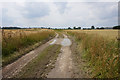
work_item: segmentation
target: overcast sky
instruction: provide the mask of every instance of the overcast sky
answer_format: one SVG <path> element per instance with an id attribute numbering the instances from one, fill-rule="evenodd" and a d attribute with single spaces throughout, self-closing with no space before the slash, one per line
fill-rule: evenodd
<path id="1" fill-rule="evenodd" d="M 106 26 L 106 27 L 118 25 L 118 3 L 116 2 L 6 2 L 8 3 L 3 3 L 2 12 L 2 26 L 19 26 L 24 27 L 22 26 L 29 27 L 35 26 L 52 27 L 71 27 L 76 26 L 85 27 L 89 27 L 93 25 L 96 27 Z"/>

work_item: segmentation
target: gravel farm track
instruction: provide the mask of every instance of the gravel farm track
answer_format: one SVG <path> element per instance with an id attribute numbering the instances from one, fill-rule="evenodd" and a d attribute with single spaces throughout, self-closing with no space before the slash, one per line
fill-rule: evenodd
<path id="1" fill-rule="evenodd" d="M 14 78 L 14 76 L 18 75 L 22 68 L 24 68 L 27 64 L 28 66 L 28 63 L 38 56 L 40 53 L 41 52 L 49 46 L 52 45 L 56 44 L 57 45 L 61 45 L 60 53 L 58 54 L 57 59 L 56 59 L 54 64 L 54 68 L 51 68 L 51 69 L 48 73 L 47 72 L 45 77 L 48 78 L 71 78 L 75 77 L 74 73 L 75 74 L 74 70 L 75 68 L 72 56 L 71 46 L 72 44 L 72 40 L 64 33 L 63 33 L 61 38 L 60 35 L 57 33 L 55 37 L 44 44 L 40 46 L 32 51 L 31 51 L 14 62 L 2 68 L 2 77 L 5 78 Z M 45 66 L 49 64 L 49 63 L 45 65 Z M 41 77 L 40 75 L 39 77 Z"/>

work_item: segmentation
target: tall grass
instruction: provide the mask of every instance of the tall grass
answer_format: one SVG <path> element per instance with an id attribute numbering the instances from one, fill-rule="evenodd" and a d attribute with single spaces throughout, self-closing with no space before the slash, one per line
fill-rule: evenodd
<path id="1" fill-rule="evenodd" d="M 35 32 L 36 31 L 29 33 L 31 32 L 27 33 L 23 31 L 25 30 L 21 31 L 17 31 L 17 33 L 13 34 L 11 33 L 13 33 L 11 30 L 9 34 L 5 34 L 7 33 L 3 30 L 2 35 L 2 61 L 3 65 L 1 66 L 4 66 L 12 62 L 18 58 L 25 54 L 36 47 L 44 43 L 55 36 L 55 35 L 54 31 L 37 31 Z M 35 45 L 36 43 L 40 43 L 36 45 Z"/>
<path id="2" fill-rule="evenodd" d="M 19 32 L 20 36 L 16 36 L 12 37 L 8 36 L 9 37 L 5 37 L 4 32 L 3 34 L 2 49 L 2 55 L 3 57 L 8 56 L 16 51 L 17 51 L 22 48 L 24 48 L 30 45 L 34 44 L 38 42 L 42 42 L 44 40 L 50 39 L 49 38 L 54 36 L 54 32 L 48 31 L 41 31 L 43 32 L 31 33 L 27 35 L 20 33 Z"/>
<path id="3" fill-rule="evenodd" d="M 81 32 L 75 32 L 69 31 L 68 33 L 73 36 L 74 36 L 77 42 L 80 43 L 81 47 L 82 47 L 82 51 L 84 54 L 84 58 L 88 60 L 86 61 L 88 61 L 90 66 L 91 66 L 93 70 L 92 71 L 92 76 L 96 78 L 111 78 L 118 77 L 119 75 L 119 56 L 118 45 L 118 41 L 114 40 L 110 40 L 106 39 L 107 37 L 106 38 L 101 36 L 97 34 L 89 34 Z"/>

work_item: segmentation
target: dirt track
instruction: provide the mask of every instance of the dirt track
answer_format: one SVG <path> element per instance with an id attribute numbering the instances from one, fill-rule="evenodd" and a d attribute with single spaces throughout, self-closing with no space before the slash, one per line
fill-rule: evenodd
<path id="1" fill-rule="evenodd" d="M 71 43 L 70 39 L 68 39 L 66 35 L 64 35 L 64 39 L 59 43 L 62 45 L 61 52 L 59 55 L 55 64 L 55 68 L 51 70 L 52 71 L 48 73 L 47 78 L 71 78 L 72 76 L 72 65 L 73 67 L 72 63 L 71 52 L 70 47 Z"/>
<path id="2" fill-rule="evenodd" d="M 54 62 L 56 63 L 52 65 L 55 67 L 47 71 L 47 73 L 45 73 L 45 77 L 50 78 L 84 78 L 88 76 L 86 75 L 88 71 L 85 72 L 83 69 L 87 65 L 83 65 L 86 63 L 80 58 L 79 59 L 81 60 L 76 59 L 77 56 L 80 56 L 78 55 L 76 55 L 76 50 L 77 52 L 75 45 L 71 43 L 73 42 L 75 43 L 72 39 L 70 40 L 67 35 L 63 34 L 63 36 L 61 37 L 57 34 L 55 38 L 40 46 L 34 50 L 32 51 L 20 58 L 16 61 L 11 64 L 10 64 L 2 69 L 2 72 L 3 78 L 12 78 L 16 76 L 17 75 L 19 75 L 19 73 L 21 70 L 22 69 L 30 62 L 35 58 L 35 60 L 38 55 L 39 54 L 49 46 L 55 44 L 61 45 L 62 46 L 61 49 L 61 53 L 59 53 L 59 54 L 56 61 Z M 38 77 L 42 77 L 40 74 Z M 39 71 L 37 72 L 36 70 L 36 73 L 39 73 Z M 36 67 L 39 68 L 39 65 Z M 46 66 L 45 64 L 44 67 Z M 72 44 L 72 48 L 71 46 Z M 35 66 L 34 68 L 36 68 Z M 78 62 L 79 61 L 81 62 Z"/>
<path id="3" fill-rule="evenodd" d="M 57 38 L 59 37 L 58 33 L 55 38 L 49 41 L 41 46 L 40 46 L 36 49 L 32 51 L 20 58 L 16 61 L 3 68 L 2 71 L 3 78 L 11 78 L 18 74 L 25 65 L 27 65 L 27 63 L 28 63 L 34 58 L 37 56 L 38 56 L 39 52 L 43 51 L 44 49 L 50 45 L 57 44 L 62 45 L 61 52 L 59 55 L 55 64 L 55 68 L 54 68 L 49 72 L 47 77 L 50 78 L 71 78 L 72 74 L 71 70 L 72 68 L 72 63 L 71 52 L 70 48 L 71 42 L 66 35 L 62 35 L 65 37 L 63 38 Z"/>
<path id="4" fill-rule="evenodd" d="M 20 58 L 16 61 L 6 66 L 2 69 L 2 77 L 5 78 L 10 78 L 17 74 L 18 74 L 19 71 L 26 65 L 27 65 L 28 61 L 29 62 L 39 54 L 39 52 L 43 51 L 45 48 L 49 46 L 52 41 L 58 37 L 58 33 L 55 38 L 40 46 L 34 50 L 32 51 Z"/>
<path id="5" fill-rule="evenodd" d="M 49 41 L 36 49 L 32 51 L 20 58 L 16 61 L 11 64 L 10 64 L 2 69 L 2 72 L 3 78 L 11 78 L 18 74 L 25 65 L 27 65 L 27 63 L 28 63 L 34 58 L 39 55 L 37 54 L 40 52 L 50 45 L 57 44 L 58 44 L 62 45 L 61 52 L 59 55 L 55 64 L 55 68 L 54 68 L 48 73 L 47 78 L 71 78 L 72 76 L 72 62 L 71 53 L 70 46 L 72 42 L 70 40 L 64 33 L 63 37 L 64 35 L 64 38 L 57 38 L 59 37 L 58 34 L 57 34 L 55 38 Z"/>

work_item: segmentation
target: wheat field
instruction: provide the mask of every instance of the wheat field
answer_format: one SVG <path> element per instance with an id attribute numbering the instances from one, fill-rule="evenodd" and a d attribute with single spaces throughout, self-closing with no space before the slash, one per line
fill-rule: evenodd
<path id="1" fill-rule="evenodd" d="M 6 30 L 3 29 L 2 32 L 2 56 L 3 60 L 2 58 L 3 65 L 5 64 L 9 64 L 7 63 L 15 60 L 15 59 L 25 54 L 36 47 L 46 42 L 50 39 L 54 37 L 55 35 L 54 31 L 53 30 L 41 29 L 26 29 Z M 32 47 L 32 45 L 34 45 L 36 46 Z M 37 43 L 40 43 L 36 45 L 35 45 Z"/>
<path id="2" fill-rule="evenodd" d="M 118 30 L 68 30 L 68 31 L 66 30 L 68 34 L 69 34 L 75 38 L 77 43 L 78 43 L 79 47 L 78 45 L 78 51 L 82 51 L 83 55 L 84 53 L 83 57 L 87 60 L 89 65 L 91 66 L 93 70 L 92 71 L 92 77 L 99 78 L 111 78 L 118 77 L 119 75 L 119 53 L 118 42 L 119 44 L 118 37 Z"/>

